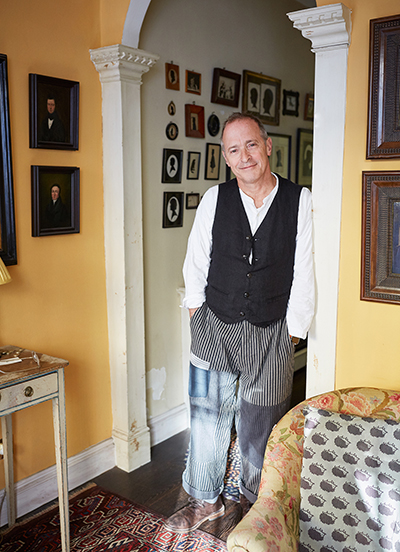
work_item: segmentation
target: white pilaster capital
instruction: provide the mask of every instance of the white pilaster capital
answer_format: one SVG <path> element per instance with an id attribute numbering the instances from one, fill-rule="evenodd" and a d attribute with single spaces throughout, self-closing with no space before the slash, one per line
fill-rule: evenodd
<path id="1" fill-rule="evenodd" d="M 141 76 L 147 72 L 158 60 L 160 56 L 145 51 L 119 44 L 90 50 L 90 57 L 100 75 L 100 79 L 101 83 L 125 80 L 133 81 L 141 85 Z"/>
<path id="2" fill-rule="evenodd" d="M 287 13 L 288 18 L 292 21 L 295 28 L 301 31 L 302 35 L 312 42 L 312 51 L 315 53 L 323 49 L 328 50 L 346 48 L 350 45 L 351 29 L 351 11 L 348 7 L 340 3 Z"/>

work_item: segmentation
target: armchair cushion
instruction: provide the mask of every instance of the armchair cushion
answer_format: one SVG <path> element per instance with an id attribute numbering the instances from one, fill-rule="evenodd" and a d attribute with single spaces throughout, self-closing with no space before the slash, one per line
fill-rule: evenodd
<path id="1" fill-rule="evenodd" d="M 338 550 L 351 551 L 373 546 L 375 550 L 400 550 L 400 424 L 391 418 L 385 420 L 333 412 L 306 406 L 303 412 L 305 416 L 304 435 L 304 448 L 301 477 L 300 534 L 299 552 L 334 552 Z"/>

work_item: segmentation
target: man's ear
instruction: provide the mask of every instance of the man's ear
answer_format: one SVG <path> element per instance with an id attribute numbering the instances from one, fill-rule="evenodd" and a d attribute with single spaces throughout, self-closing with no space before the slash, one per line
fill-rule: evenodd
<path id="1" fill-rule="evenodd" d="M 271 137 L 268 137 L 266 143 L 267 155 L 270 156 L 272 152 L 272 141 Z"/>

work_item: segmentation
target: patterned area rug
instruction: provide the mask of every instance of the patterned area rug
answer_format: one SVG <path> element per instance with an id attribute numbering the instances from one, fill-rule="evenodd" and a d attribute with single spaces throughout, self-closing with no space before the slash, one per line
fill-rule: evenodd
<path id="1" fill-rule="evenodd" d="M 165 530 L 162 517 L 138 505 L 95 486 L 90 487 L 70 498 L 70 520 L 71 552 L 98 552 L 102 551 L 125 552 L 176 552 L 180 551 L 217 552 L 226 552 L 227 548 L 224 542 L 198 529 L 189 535 L 178 535 Z M 45 512 L 29 519 L 0 534 L 0 552 L 61 552 L 58 505 Z"/>

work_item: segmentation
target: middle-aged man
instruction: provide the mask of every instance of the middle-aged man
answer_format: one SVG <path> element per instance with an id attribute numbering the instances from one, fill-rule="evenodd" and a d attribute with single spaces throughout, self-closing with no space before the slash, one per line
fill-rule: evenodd
<path id="1" fill-rule="evenodd" d="M 186 292 L 184 306 L 189 309 L 192 339 L 190 365 L 189 390 L 191 410 L 191 432 L 189 452 L 183 478 L 183 487 L 190 496 L 189 503 L 166 521 L 166 528 L 183 534 L 225 513 L 221 497 L 232 425 L 235 415 L 241 463 L 240 486 L 242 510 L 245 514 L 257 497 L 265 449 L 271 429 L 289 408 L 293 380 L 294 346 L 300 338 L 305 338 L 314 315 L 314 277 L 313 273 L 311 195 L 309 190 L 272 173 L 268 164 L 273 144 L 260 121 L 250 114 L 234 113 L 225 122 L 222 132 L 223 156 L 236 178 L 207 190 L 200 204 L 189 239 L 184 268 Z"/>
<path id="2" fill-rule="evenodd" d="M 47 109 L 47 113 L 43 120 L 41 124 L 39 135 L 39 140 L 49 142 L 65 142 L 65 132 L 63 124 L 56 109 L 55 97 L 49 96 L 46 103 Z"/>

